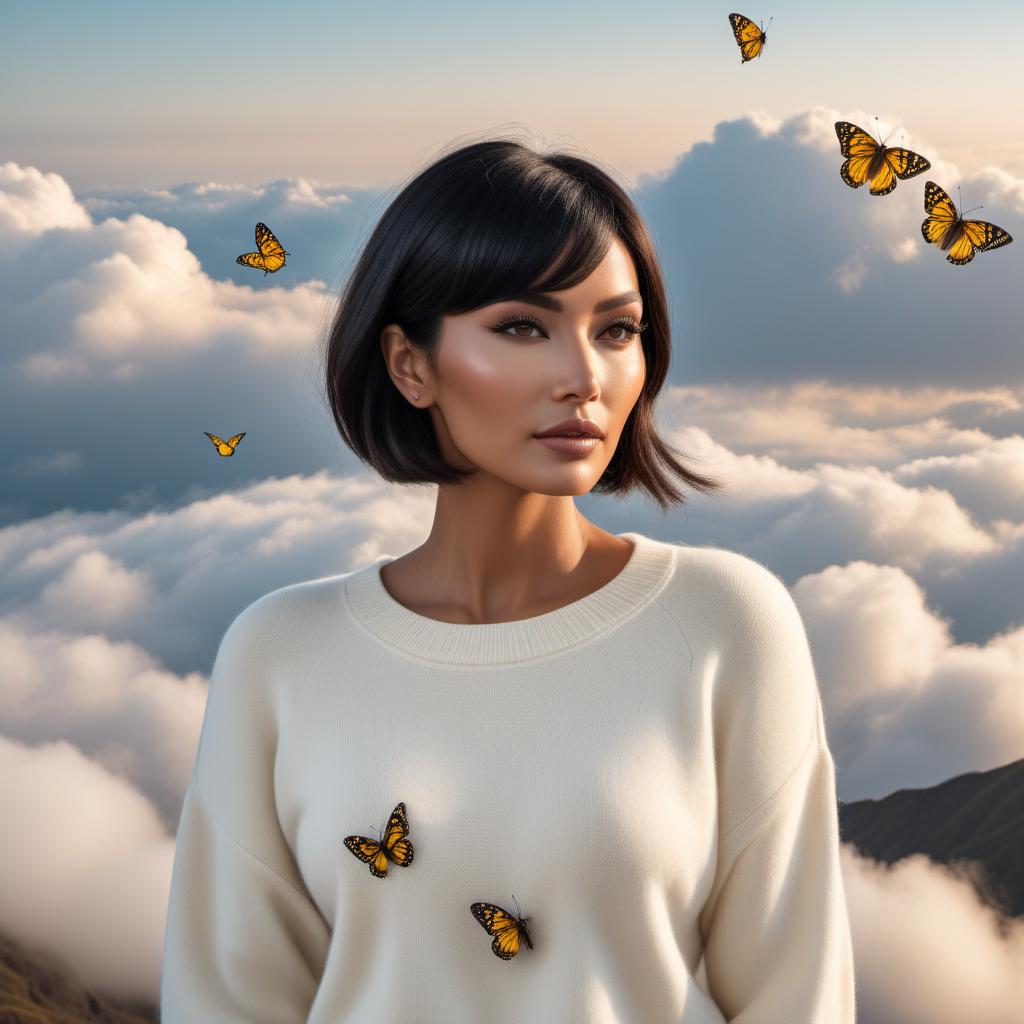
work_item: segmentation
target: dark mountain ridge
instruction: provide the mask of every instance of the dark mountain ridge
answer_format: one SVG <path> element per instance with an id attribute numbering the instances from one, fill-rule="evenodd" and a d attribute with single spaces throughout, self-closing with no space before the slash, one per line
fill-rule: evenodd
<path id="1" fill-rule="evenodd" d="M 840 836 L 864 855 L 891 865 L 912 854 L 924 854 L 935 862 L 953 867 L 974 886 L 980 896 L 1007 917 L 1021 917 L 1024 913 L 1024 759 L 989 770 L 964 773 L 931 787 L 898 790 L 882 798 L 841 803 L 839 808 Z"/>

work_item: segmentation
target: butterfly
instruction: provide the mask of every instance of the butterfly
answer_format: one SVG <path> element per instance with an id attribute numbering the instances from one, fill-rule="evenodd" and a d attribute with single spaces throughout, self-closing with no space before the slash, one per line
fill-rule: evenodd
<path id="1" fill-rule="evenodd" d="M 927 181 L 925 186 L 924 207 L 928 215 L 921 225 L 922 234 L 927 242 L 937 245 L 944 251 L 948 250 L 947 261 L 957 265 L 964 265 L 972 260 L 976 252 L 997 248 L 1010 243 L 1013 239 L 1004 229 L 983 220 L 965 220 L 945 191 L 932 181 Z"/>
<path id="2" fill-rule="evenodd" d="M 766 42 L 766 33 L 748 18 L 738 13 L 731 13 L 728 17 L 733 30 L 736 41 L 741 51 L 741 63 L 748 61 L 760 55 Z"/>
<path id="3" fill-rule="evenodd" d="M 345 846 L 360 860 L 368 864 L 371 874 L 379 878 L 386 877 L 388 859 L 403 867 L 412 863 L 414 855 L 413 844 L 408 840 L 409 825 L 404 802 L 399 802 L 393 811 L 384 832 L 383 838 L 379 841 L 356 835 L 350 835 L 344 839 Z"/>
<path id="4" fill-rule="evenodd" d="M 290 254 L 285 251 L 272 231 L 264 223 L 258 222 L 255 229 L 255 239 L 258 252 L 249 252 L 238 256 L 235 262 L 258 269 L 263 269 L 265 274 L 269 272 L 275 272 L 285 264 L 285 256 Z"/>
<path id="5" fill-rule="evenodd" d="M 523 941 L 531 950 L 534 948 L 525 924 L 530 919 L 514 915 L 510 912 L 496 905 L 486 902 L 474 902 L 470 908 L 475 918 L 487 932 L 494 937 L 491 947 L 494 954 L 501 959 L 510 960 L 519 952 Z M 517 912 L 519 906 L 516 900 Z"/>
<path id="6" fill-rule="evenodd" d="M 858 188 L 870 179 L 869 193 L 878 196 L 885 195 L 894 190 L 898 179 L 908 179 L 930 168 L 931 164 L 927 159 L 907 149 L 899 147 L 887 147 L 858 126 L 846 121 L 836 121 L 835 127 L 842 154 L 846 159 L 840 168 L 840 174 L 844 182 L 852 188 Z"/>
<path id="7" fill-rule="evenodd" d="M 234 450 L 242 438 L 245 436 L 246 432 L 242 432 L 233 436 L 227 442 L 216 435 L 203 431 L 214 445 L 221 456 L 230 456 L 234 454 Z"/>

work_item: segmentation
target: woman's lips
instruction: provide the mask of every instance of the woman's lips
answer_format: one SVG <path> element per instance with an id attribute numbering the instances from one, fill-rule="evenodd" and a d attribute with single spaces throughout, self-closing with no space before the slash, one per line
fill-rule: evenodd
<path id="1" fill-rule="evenodd" d="M 577 436 L 551 435 L 553 436 L 535 437 L 544 446 L 556 452 L 577 456 L 585 456 L 594 450 L 598 444 L 600 439 L 589 436 Z"/>

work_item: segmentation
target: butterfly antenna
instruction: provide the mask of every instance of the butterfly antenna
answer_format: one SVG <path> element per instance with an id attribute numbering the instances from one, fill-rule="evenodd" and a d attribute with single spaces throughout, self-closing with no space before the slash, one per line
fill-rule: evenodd
<path id="1" fill-rule="evenodd" d="M 513 899 L 516 904 L 517 909 L 517 913 L 520 918 L 522 917 L 521 909 L 515 896 L 513 891 Z"/>

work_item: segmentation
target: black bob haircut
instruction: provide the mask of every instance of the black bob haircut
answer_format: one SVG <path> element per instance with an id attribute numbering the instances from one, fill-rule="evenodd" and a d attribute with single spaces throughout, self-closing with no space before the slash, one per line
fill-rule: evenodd
<path id="1" fill-rule="evenodd" d="M 620 238 L 635 264 L 647 327 L 641 338 L 646 365 L 645 385 L 625 425 L 616 450 L 593 492 L 620 495 L 641 487 L 663 508 L 687 500 L 668 478 L 666 468 L 693 488 L 712 493 L 722 484 L 687 468 L 655 431 L 652 408 L 669 370 L 671 340 L 667 300 L 653 241 L 629 196 L 611 177 L 588 160 L 565 153 L 541 154 L 511 138 L 475 142 L 442 156 L 407 183 L 378 220 L 342 292 L 328 333 L 324 355 L 326 399 L 343 440 L 359 458 L 388 481 L 407 484 L 456 483 L 476 472 L 451 466 L 442 456 L 429 412 L 412 405 L 393 384 L 382 352 L 381 332 L 388 323 L 398 323 L 411 343 L 423 350 L 435 375 L 443 315 L 464 313 L 532 291 L 560 291 L 585 280 L 603 260 L 614 238 Z"/>

